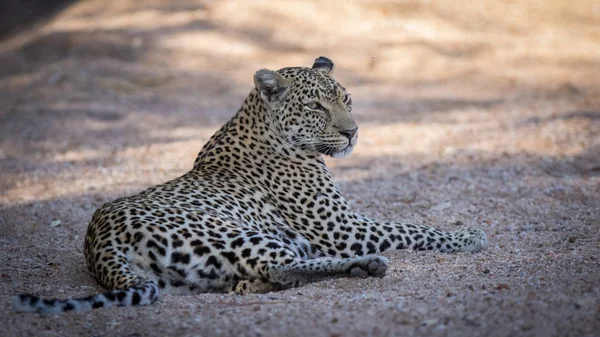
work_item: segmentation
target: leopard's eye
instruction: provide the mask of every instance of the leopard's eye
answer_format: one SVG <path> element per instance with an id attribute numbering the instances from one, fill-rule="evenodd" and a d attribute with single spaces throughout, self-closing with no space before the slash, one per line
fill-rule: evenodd
<path id="1" fill-rule="evenodd" d="M 313 101 L 306 104 L 306 105 L 309 109 L 318 110 L 325 110 L 323 106 L 320 103 L 316 102 Z"/>

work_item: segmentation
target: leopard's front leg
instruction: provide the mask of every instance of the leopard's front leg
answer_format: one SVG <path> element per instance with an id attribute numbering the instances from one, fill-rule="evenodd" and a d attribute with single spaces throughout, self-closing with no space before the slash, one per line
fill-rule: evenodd
<path id="1" fill-rule="evenodd" d="M 442 231 L 429 226 L 380 221 L 373 220 L 355 213 L 339 213 L 332 215 L 332 221 L 326 221 L 324 225 L 325 232 L 319 237 L 312 240 L 315 246 L 328 255 L 333 256 L 345 257 L 375 254 L 390 250 L 410 249 L 417 250 L 435 250 L 443 252 L 476 252 L 484 249 L 487 244 L 486 233 L 479 229 L 465 228 L 451 232 Z"/>

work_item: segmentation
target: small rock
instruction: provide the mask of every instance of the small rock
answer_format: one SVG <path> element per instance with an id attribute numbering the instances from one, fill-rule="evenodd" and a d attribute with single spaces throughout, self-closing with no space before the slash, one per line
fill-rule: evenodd
<path id="1" fill-rule="evenodd" d="M 500 285 L 499 283 L 496 287 L 497 290 L 507 289 L 507 290 L 511 288 L 506 284 L 502 283 Z"/>
<path id="2" fill-rule="evenodd" d="M 115 320 L 111 320 L 113 321 L 107 322 L 107 325 L 112 328 L 117 326 L 121 324 L 121 323 Z"/>
<path id="3" fill-rule="evenodd" d="M 574 308 L 577 309 L 587 308 L 593 306 L 593 304 L 595 301 L 595 299 L 591 298 L 579 298 L 574 301 Z"/>
<path id="4" fill-rule="evenodd" d="M 54 73 L 48 78 L 48 83 L 49 85 L 53 85 L 58 83 L 64 80 L 66 77 L 62 72 L 58 71 Z"/>
<path id="5" fill-rule="evenodd" d="M 426 327 L 431 327 L 437 324 L 439 320 L 438 318 L 430 318 L 432 319 L 427 319 L 420 322 L 419 325 L 419 326 Z"/>
<path id="6" fill-rule="evenodd" d="M 467 326 L 475 327 L 479 327 L 481 324 L 478 322 L 474 320 L 467 317 L 463 317 L 462 321 L 463 320 Z"/>
<path id="7" fill-rule="evenodd" d="M 452 203 L 450 202 L 444 202 L 430 208 L 430 211 L 441 211 L 450 208 L 452 205 Z"/>
<path id="8" fill-rule="evenodd" d="M 489 274 L 490 273 L 490 269 L 489 268 L 485 268 L 482 272 L 485 274 Z"/>
<path id="9" fill-rule="evenodd" d="M 568 238 L 568 242 L 570 243 L 574 243 L 576 240 L 576 238 L 572 236 Z"/>
<path id="10" fill-rule="evenodd" d="M 50 222 L 49 225 L 51 228 L 55 228 L 61 226 L 62 226 L 62 221 L 60 220 L 54 220 Z"/>
<path id="11" fill-rule="evenodd" d="M 441 154 L 444 156 L 452 156 L 456 154 L 457 154 L 458 150 L 457 148 L 449 146 L 442 149 Z"/>
<path id="12" fill-rule="evenodd" d="M 528 331 L 534 328 L 535 327 L 531 324 L 526 324 L 528 323 L 524 324 L 520 326 L 521 330 L 526 331 Z"/>
<path id="13" fill-rule="evenodd" d="M 464 223 L 461 221 L 459 220 L 455 222 L 454 221 L 453 225 L 458 226 L 464 226 Z"/>

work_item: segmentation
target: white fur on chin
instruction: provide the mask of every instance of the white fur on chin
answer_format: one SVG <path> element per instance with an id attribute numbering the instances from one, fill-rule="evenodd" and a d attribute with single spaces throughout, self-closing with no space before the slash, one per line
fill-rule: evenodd
<path id="1" fill-rule="evenodd" d="M 354 146 L 348 145 L 350 146 L 348 146 L 342 150 L 331 154 L 331 157 L 336 158 L 340 158 L 345 157 L 351 154 L 353 150 Z"/>

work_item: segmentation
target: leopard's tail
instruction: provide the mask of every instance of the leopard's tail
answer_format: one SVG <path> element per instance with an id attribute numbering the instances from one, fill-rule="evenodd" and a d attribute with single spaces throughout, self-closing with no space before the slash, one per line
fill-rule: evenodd
<path id="1" fill-rule="evenodd" d="M 122 290 L 114 290 L 103 293 L 81 298 L 61 300 L 53 299 L 42 299 L 33 295 L 25 294 L 17 295 L 12 298 L 12 306 L 15 311 L 20 312 L 31 312 L 45 314 L 49 314 L 60 313 L 70 311 L 79 311 L 116 306 L 125 306 L 150 305 L 158 298 L 159 292 L 158 283 L 154 280 L 148 280 L 138 285 Z"/>

